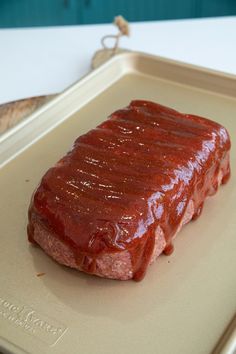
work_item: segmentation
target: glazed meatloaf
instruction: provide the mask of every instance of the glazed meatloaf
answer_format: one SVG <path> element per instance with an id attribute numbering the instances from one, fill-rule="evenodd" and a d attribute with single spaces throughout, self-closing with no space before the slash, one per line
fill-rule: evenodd
<path id="1" fill-rule="evenodd" d="M 230 175 L 229 157 L 230 141 L 228 133 L 224 127 L 210 120 L 197 116 L 179 113 L 174 110 L 152 102 L 137 100 L 131 102 L 129 106 L 115 112 L 104 122 L 76 140 L 71 151 L 44 175 L 32 198 L 29 210 L 28 236 L 30 241 L 40 246 L 47 254 L 60 263 L 84 272 L 108 278 L 126 280 L 131 278 L 138 280 L 143 278 L 148 267 L 161 253 L 170 254 L 173 250 L 173 240 L 183 225 L 199 216 L 202 210 L 205 198 L 215 194 L 220 184 L 226 183 Z"/>

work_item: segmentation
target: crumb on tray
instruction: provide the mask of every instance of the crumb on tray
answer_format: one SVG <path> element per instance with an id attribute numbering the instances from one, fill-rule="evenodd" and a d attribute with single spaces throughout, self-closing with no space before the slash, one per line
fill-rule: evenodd
<path id="1" fill-rule="evenodd" d="M 39 277 L 43 276 L 47 273 L 41 272 L 39 273 L 37 273 L 36 276 Z"/>

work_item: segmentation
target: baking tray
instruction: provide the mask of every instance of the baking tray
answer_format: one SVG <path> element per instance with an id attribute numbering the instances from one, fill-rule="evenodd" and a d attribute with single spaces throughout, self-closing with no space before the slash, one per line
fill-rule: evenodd
<path id="1" fill-rule="evenodd" d="M 151 353 L 169 354 L 177 353 L 186 354 L 232 353 L 235 348 L 233 325 L 227 329 L 236 309 L 236 281 L 235 277 L 236 263 L 236 221 L 235 155 L 236 107 L 236 77 L 161 58 L 138 53 L 126 53 L 115 57 L 94 71 L 14 128 L 1 137 L 0 152 L 0 216 L 1 220 L 0 295 L 0 349 L 12 353 L 58 353 L 135 354 Z M 113 111 L 128 104 L 133 99 L 146 99 L 156 101 L 181 111 L 209 117 L 225 125 L 231 134 L 232 142 L 231 164 L 233 173 L 230 182 L 220 189 L 217 195 L 207 200 L 202 215 L 197 221 L 185 226 L 175 241 L 175 251 L 170 257 L 162 256 L 150 267 L 143 282 L 106 280 L 78 272 L 59 265 L 49 258 L 39 249 L 29 245 L 26 237 L 27 209 L 31 195 L 44 172 L 70 149 L 75 138 L 100 123 Z M 38 273 L 46 273 L 39 277 Z"/>

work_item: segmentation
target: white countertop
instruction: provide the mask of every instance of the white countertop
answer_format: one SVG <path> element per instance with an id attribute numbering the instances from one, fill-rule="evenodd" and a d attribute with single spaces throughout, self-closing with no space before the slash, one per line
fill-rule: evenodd
<path id="1" fill-rule="evenodd" d="M 59 92 L 80 78 L 90 70 L 91 59 L 95 51 L 100 48 L 100 40 L 103 35 L 116 33 L 116 28 L 112 25 L 88 25 L 84 26 L 51 27 L 32 29 L 0 29 L 0 104 L 12 100 L 39 95 Z M 122 38 L 120 46 L 129 49 L 146 52 L 230 73 L 236 74 L 236 48 L 235 44 L 236 32 L 236 17 L 223 17 L 219 18 L 131 23 L 131 38 Z"/>

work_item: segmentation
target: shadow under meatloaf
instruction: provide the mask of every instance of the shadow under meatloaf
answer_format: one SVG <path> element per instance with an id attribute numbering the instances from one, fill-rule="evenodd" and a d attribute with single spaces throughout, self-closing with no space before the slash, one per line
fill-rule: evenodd
<path id="1" fill-rule="evenodd" d="M 214 194 L 221 183 L 225 183 L 230 176 L 229 157 L 230 140 L 227 131 L 220 125 L 204 118 L 182 114 L 157 104 L 145 101 L 133 101 L 127 108 L 116 112 L 97 128 L 77 139 L 73 149 L 53 168 L 46 173 L 34 195 L 30 206 L 28 232 L 29 240 L 39 245 L 50 256 L 61 264 L 103 277 L 123 280 L 132 279 L 141 280 L 145 274 L 148 265 L 152 264 L 161 253 L 169 254 L 173 251 L 172 241 L 183 225 L 200 215 L 206 197 Z M 93 234 L 89 225 L 87 229 L 85 221 L 81 232 L 81 224 L 76 228 L 76 219 L 73 208 L 69 211 L 68 204 L 78 205 L 80 197 L 84 199 L 83 189 L 75 180 L 86 184 L 94 182 L 91 176 L 95 174 L 98 181 L 96 185 L 108 187 L 111 183 L 113 189 L 106 196 L 115 191 L 114 186 L 119 186 L 119 198 L 125 203 L 133 186 L 127 183 L 131 190 L 126 189 L 122 190 L 122 183 L 126 182 L 113 170 L 114 162 L 122 165 L 124 176 L 132 176 L 132 171 L 137 174 L 137 168 L 132 156 L 137 159 L 141 158 L 142 168 L 148 167 L 151 176 L 145 180 L 140 175 L 140 181 L 131 178 L 135 190 L 147 184 L 147 190 L 135 196 L 137 203 L 137 216 L 126 239 L 117 232 L 109 233 L 104 225 L 99 229 L 100 243 L 93 249 Z M 88 145 L 96 162 L 100 159 L 100 168 L 96 163 L 94 168 L 84 162 Z M 111 146 L 114 158 L 104 156 L 105 164 L 101 163 L 102 157 Z M 64 196 L 66 205 L 65 214 L 59 211 Z M 73 218 L 73 227 L 65 229 L 68 218 Z M 73 196 L 68 199 L 67 193 L 71 185 L 73 180 Z M 92 225 L 97 223 L 96 215 L 89 215 Z M 104 210 L 110 206 L 110 202 L 105 199 L 103 204 Z M 87 231 L 87 245 L 81 241 L 85 235 Z M 75 175 L 81 165 L 83 174 Z M 121 216 L 117 213 L 117 225 Z M 120 157 L 123 153 L 128 162 Z M 97 193 L 99 189 L 94 188 L 93 193 Z M 58 178 L 64 182 L 58 183 Z M 87 199 L 92 194 L 86 194 Z M 170 182 L 162 184 L 164 180 Z M 156 174 L 158 164 L 158 177 Z M 150 141 L 146 138 L 150 135 Z"/>

